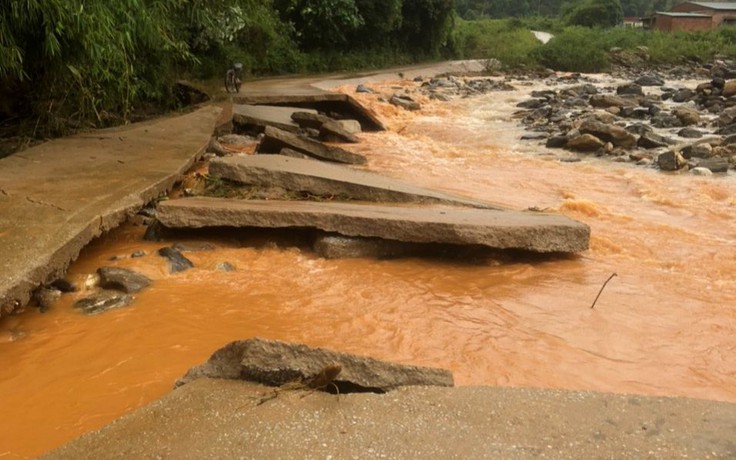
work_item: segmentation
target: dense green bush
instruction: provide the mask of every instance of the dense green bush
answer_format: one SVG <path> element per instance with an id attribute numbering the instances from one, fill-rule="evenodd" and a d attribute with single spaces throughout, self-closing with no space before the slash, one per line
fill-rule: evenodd
<path id="1" fill-rule="evenodd" d="M 608 70 L 610 64 L 608 59 L 607 50 L 602 45 L 601 39 L 602 31 L 583 27 L 569 27 L 549 41 L 546 45 L 535 50 L 534 57 L 540 65 L 562 71 L 597 72 Z"/>
<path id="2" fill-rule="evenodd" d="M 456 24 L 453 40 L 456 53 L 459 57 L 467 59 L 497 59 L 506 67 L 515 67 L 536 64 L 531 52 L 541 46 L 541 42 L 536 39 L 530 30 L 523 26 L 523 23 L 513 19 L 495 20 L 483 20 L 467 21 L 459 19 Z"/>

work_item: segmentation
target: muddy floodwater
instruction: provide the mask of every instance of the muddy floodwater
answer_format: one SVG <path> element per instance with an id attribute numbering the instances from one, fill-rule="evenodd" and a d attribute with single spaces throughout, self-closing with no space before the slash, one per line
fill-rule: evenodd
<path id="1" fill-rule="evenodd" d="M 592 227 L 591 250 L 569 258 L 499 260 L 483 257 L 455 261 L 425 258 L 325 260 L 283 234 L 206 235 L 201 239 L 215 244 L 216 250 L 186 253 L 196 268 L 172 275 L 154 251 L 168 243 L 143 242 L 143 228 L 128 225 L 91 244 L 70 268 L 70 278 L 79 281 L 102 265 L 131 267 L 154 279 L 153 287 L 138 294 L 132 306 L 86 317 L 72 309 L 75 295 L 67 295 L 44 315 L 34 310 L 0 322 L 0 408 L 0 459 L 35 456 L 166 394 L 180 375 L 229 341 L 256 336 L 298 342 L 404 363 L 451 368 L 457 384 L 557 388 L 689 397 L 736 402 L 736 181 L 733 176 L 700 177 L 664 174 L 651 169 L 594 158 L 567 164 L 536 143 L 519 141 L 522 132 L 510 115 L 529 90 L 519 89 L 444 103 L 424 101 L 424 110 L 413 114 L 377 101 L 376 95 L 357 95 L 386 122 L 389 132 L 361 135 L 362 143 L 348 148 L 369 158 L 368 169 L 425 186 L 523 209 L 531 207 L 558 212 L 586 223 Z M 594 309 L 589 308 L 603 283 L 613 272 L 618 274 L 604 290 Z M 146 250 L 145 257 L 110 262 L 109 258 Z M 232 263 L 238 270 L 227 273 L 215 270 L 219 262 Z M 389 82 L 378 90 L 391 91 Z"/>

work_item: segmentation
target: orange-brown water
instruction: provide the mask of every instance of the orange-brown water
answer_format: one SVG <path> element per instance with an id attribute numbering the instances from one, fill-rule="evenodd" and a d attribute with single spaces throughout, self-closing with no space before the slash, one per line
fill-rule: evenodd
<path id="1" fill-rule="evenodd" d="M 694 397 L 736 402 L 736 181 L 731 177 L 705 178 L 667 175 L 651 170 L 594 159 L 574 164 L 558 163 L 539 146 L 518 142 L 520 132 L 509 116 L 521 93 L 497 93 L 448 103 L 427 104 L 420 114 L 411 114 L 377 102 L 374 96 L 362 96 L 389 125 L 389 133 L 362 134 L 363 142 L 352 149 L 368 155 L 370 169 L 425 185 L 522 209 L 533 206 L 558 211 L 592 226 L 591 250 L 576 258 L 498 263 L 494 260 L 446 261 L 412 258 L 393 260 L 322 260 L 301 246 L 276 246 L 263 236 L 206 238 L 217 245 L 216 251 L 187 253 L 197 268 L 170 276 L 162 259 L 154 255 L 111 262 L 109 257 L 142 249 L 151 254 L 165 244 L 141 242 L 142 227 L 127 226 L 90 245 L 70 269 L 70 277 L 80 280 L 103 264 L 132 267 L 154 279 L 154 287 L 139 293 L 133 306 L 86 318 L 72 309 L 73 297 L 65 298 L 44 315 L 33 312 L 0 322 L 0 408 L 0 459 L 35 456 L 168 393 L 176 379 L 228 341 L 256 336 L 299 342 L 406 363 L 451 368 L 458 384 L 546 387 Z M 594 310 L 589 307 L 603 283 L 614 272 L 618 274 L 605 289 Z M 214 268 L 221 261 L 233 262 L 238 271 L 223 274 Z"/>

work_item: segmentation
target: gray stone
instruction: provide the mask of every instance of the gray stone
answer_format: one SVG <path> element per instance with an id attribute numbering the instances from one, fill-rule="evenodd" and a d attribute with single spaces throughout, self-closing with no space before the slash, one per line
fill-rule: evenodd
<path id="1" fill-rule="evenodd" d="M 169 260 L 169 269 L 170 273 L 175 273 L 187 270 L 194 267 L 193 263 L 191 261 L 181 254 L 181 252 L 170 247 L 159 248 L 158 253 L 159 255 Z"/>
<path id="2" fill-rule="evenodd" d="M 687 165 L 685 158 L 677 151 L 670 150 L 661 154 L 657 157 L 657 162 L 661 170 L 666 171 L 675 171 L 681 169 Z"/>
<path id="3" fill-rule="evenodd" d="M 364 164 L 366 161 L 365 157 L 333 146 L 327 146 L 319 142 L 306 138 L 275 128 L 269 126 L 265 130 L 265 136 L 259 144 L 256 150 L 260 153 L 279 153 L 283 147 L 292 149 L 317 159 L 350 164 Z"/>
<path id="4" fill-rule="evenodd" d="M 216 249 L 216 247 L 214 244 L 207 242 L 176 242 L 170 247 L 173 249 L 180 252 L 191 252 L 212 251 Z"/>
<path id="5" fill-rule="evenodd" d="M 519 249 L 537 252 L 577 252 L 587 250 L 591 229 L 586 225 L 563 216 L 553 214 L 439 206 L 380 205 L 331 202 L 246 200 L 233 200 L 199 197 L 164 201 L 159 204 L 159 220 L 170 228 L 242 227 L 289 228 L 316 228 L 324 231 L 350 236 L 376 237 L 409 242 L 478 245 L 502 249 Z"/>
<path id="6" fill-rule="evenodd" d="M 576 151 L 589 152 L 597 151 L 599 149 L 603 148 L 605 144 L 602 140 L 591 134 L 580 134 L 582 135 L 575 136 L 569 139 L 565 145 L 565 148 Z"/>
<path id="7" fill-rule="evenodd" d="M 374 91 L 368 87 L 363 84 L 359 84 L 356 88 L 356 93 L 366 93 L 370 94 L 375 92 Z"/>
<path id="8" fill-rule="evenodd" d="M 666 83 L 662 78 L 656 75 L 648 74 L 650 75 L 643 75 L 637 78 L 634 83 L 640 86 L 662 86 Z"/>
<path id="9" fill-rule="evenodd" d="M 564 148 L 568 141 L 568 137 L 563 135 L 559 135 L 557 136 L 553 136 L 547 139 L 545 146 L 548 148 Z"/>
<path id="10" fill-rule="evenodd" d="M 687 145 L 681 148 L 681 152 L 684 158 L 688 159 L 696 157 L 699 158 L 709 158 L 713 156 L 713 148 L 710 144 L 706 143 L 702 143 L 696 144 Z"/>
<path id="11" fill-rule="evenodd" d="M 375 238 L 350 237 L 339 235 L 321 235 L 315 238 L 312 247 L 316 254 L 323 258 L 332 259 L 361 258 L 390 258 L 411 255 L 419 251 L 416 244 Z"/>
<path id="12" fill-rule="evenodd" d="M 641 135 L 637 142 L 638 146 L 648 149 L 653 148 L 659 148 L 674 144 L 675 142 L 671 139 L 669 139 L 664 136 L 659 135 L 653 132 L 646 132 Z"/>
<path id="13" fill-rule="evenodd" d="M 232 342 L 213 353 L 207 362 L 191 369 L 180 379 L 176 382 L 176 387 L 186 384 L 198 378 L 215 378 L 244 380 L 271 386 L 280 386 L 293 382 L 304 382 L 317 376 L 326 366 L 338 365 L 341 369 L 335 380 L 335 385 L 356 391 L 382 393 L 404 386 L 418 385 L 427 386 L 454 386 L 452 374 L 449 370 L 394 364 L 365 357 L 336 352 L 330 350 L 257 338 Z"/>
<path id="14" fill-rule="evenodd" d="M 75 303 L 74 307 L 80 310 L 85 314 L 90 315 L 94 315 L 102 313 L 112 309 L 126 307 L 133 301 L 133 297 L 129 294 L 125 294 L 114 291 L 101 291 L 103 292 L 79 300 Z"/>
<path id="15" fill-rule="evenodd" d="M 336 120 L 341 125 L 343 129 L 349 133 L 354 134 L 362 132 L 362 128 L 360 124 L 357 120 L 349 119 Z"/>
<path id="16" fill-rule="evenodd" d="M 686 127 L 679 130 L 677 134 L 681 137 L 686 138 L 701 138 L 705 133 L 702 131 L 694 128 L 688 127 Z"/>
<path id="17" fill-rule="evenodd" d="M 679 103 L 683 103 L 693 98 L 696 94 L 694 91 L 688 88 L 682 88 L 684 89 L 679 89 L 673 94 L 672 98 L 673 102 Z"/>
<path id="18" fill-rule="evenodd" d="M 628 84 L 624 84 L 617 87 L 616 91 L 619 95 L 623 94 L 630 95 L 643 96 L 643 91 L 640 85 L 633 83 Z"/>
<path id="19" fill-rule="evenodd" d="M 523 101 L 516 104 L 516 107 L 528 109 L 535 109 L 540 107 L 546 104 L 548 102 L 544 99 L 530 99 Z"/>
<path id="20" fill-rule="evenodd" d="M 138 292 L 147 287 L 151 284 L 151 280 L 147 277 L 141 274 L 129 269 L 117 267 L 101 267 L 96 271 L 100 277 L 100 286 L 105 289 L 109 289 L 118 290 L 127 293 L 133 293 Z"/>
<path id="21" fill-rule="evenodd" d="M 389 103 L 393 105 L 397 106 L 409 111 L 416 111 L 421 109 L 421 105 L 408 96 L 402 95 L 395 95 L 390 98 Z"/>
<path id="22" fill-rule="evenodd" d="M 236 267 L 232 264 L 228 262 L 218 262 L 215 268 L 217 271 L 226 272 L 231 272 L 236 271 Z"/>
<path id="23" fill-rule="evenodd" d="M 32 297 L 39 309 L 43 313 L 49 310 L 55 302 L 61 297 L 62 291 L 53 287 L 47 286 L 42 286 L 33 292 Z"/>
<path id="24" fill-rule="evenodd" d="M 714 173 L 726 173 L 729 167 L 729 163 L 727 159 L 719 157 L 713 157 L 715 158 L 703 159 L 697 162 L 697 168 L 704 168 L 709 170 Z"/>
<path id="25" fill-rule="evenodd" d="M 321 140 L 329 142 L 359 143 L 360 141 L 358 137 L 344 129 L 342 125 L 336 121 L 331 120 L 322 124 L 319 130 L 319 136 Z"/>
<path id="26" fill-rule="evenodd" d="M 614 146 L 629 149 L 635 147 L 637 143 L 637 138 L 631 133 L 621 126 L 603 123 L 590 118 L 583 121 L 579 128 L 581 134 L 592 134 L 597 138 L 605 142 L 611 142 Z"/>
<path id="27" fill-rule="evenodd" d="M 379 202 L 403 202 L 449 204 L 485 208 L 497 207 L 492 204 L 434 191 L 373 173 L 354 169 L 341 165 L 324 163 L 311 160 L 284 157 L 279 155 L 258 155 L 214 160 L 209 165 L 209 173 L 213 176 L 239 183 L 269 187 L 276 187 L 296 192 L 307 192 L 316 196 L 328 196 L 356 200 Z"/>

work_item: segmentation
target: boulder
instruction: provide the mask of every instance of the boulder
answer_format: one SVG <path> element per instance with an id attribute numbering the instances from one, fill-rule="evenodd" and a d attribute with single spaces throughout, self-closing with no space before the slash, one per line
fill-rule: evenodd
<path id="1" fill-rule="evenodd" d="M 673 109 L 672 112 L 675 117 L 680 121 L 681 125 L 686 126 L 697 124 L 700 120 L 700 114 L 696 108 L 680 106 Z"/>
<path id="2" fill-rule="evenodd" d="M 679 130 L 677 134 L 681 137 L 686 138 L 691 138 L 693 139 L 700 138 L 705 134 L 704 132 L 694 128 L 688 127 L 686 127 L 680 130 Z"/>
<path id="3" fill-rule="evenodd" d="M 409 111 L 416 111 L 421 109 L 421 105 L 408 96 L 404 95 L 395 95 L 390 98 L 389 103 L 393 105 L 397 106 Z"/>
<path id="4" fill-rule="evenodd" d="M 661 77 L 651 74 L 643 75 L 637 78 L 634 82 L 634 84 L 644 87 L 645 86 L 662 86 L 666 83 Z"/>
<path id="5" fill-rule="evenodd" d="M 709 169 L 704 167 L 696 167 L 692 169 L 691 168 L 690 173 L 697 176 L 712 176 L 713 172 Z"/>
<path id="6" fill-rule="evenodd" d="M 342 127 L 346 131 L 351 134 L 354 134 L 362 132 L 362 128 L 359 121 L 352 119 L 342 119 L 337 121 Z"/>
<path id="7" fill-rule="evenodd" d="M 631 101 L 618 96 L 610 95 L 592 95 L 589 101 L 591 106 L 600 108 L 617 107 L 635 106 L 636 104 Z"/>
<path id="8" fill-rule="evenodd" d="M 727 159 L 718 157 L 713 157 L 715 158 L 703 159 L 697 162 L 697 168 L 704 168 L 709 170 L 714 173 L 726 173 L 729 168 L 729 163 Z"/>
<path id="9" fill-rule="evenodd" d="M 553 136 L 547 139 L 545 146 L 548 148 L 564 148 L 567 144 L 569 140 L 567 136 L 561 135 Z"/>
<path id="10" fill-rule="evenodd" d="M 657 157 L 657 163 L 661 170 L 666 171 L 676 171 L 688 165 L 685 159 L 678 151 L 671 150 L 665 152 L 661 154 Z"/>
<path id="11" fill-rule="evenodd" d="M 199 378 L 214 378 L 244 380 L 271 386 L 281 386 L 289 383 L 314 381 L 328 366 L 336 366 L 339 370 L 333 382 L 343 392 L 365 392 L 384 393 L 405 386 L 417 385 L 450 387 L 455 385 L 451 371 L 442 369 L 395 364 L 366 357 L 336 352 L 330 350 L 257 338 L 247 340 L 231 342 L 213 353 L 209 360 L 203 364 L 190 369 L 174 386 L 178 387 Z"/>
<path id="12" fill-rule="evenodd" d="M 695 97 L 696 93 L 692 90 L 688 88 L 683 88 L 675 91 L 672 97 L 672 101 L 678 103 L 683 103 L 688 101 Z"/>
<path id="13" fill-rule="evenodd" d="M 582 134 L 568 139 L 565 148 L 576 151 L 589 152 L 596 151 L 604 146 L 606 144 L 602 140 L 591 134 Z"/>
<path id="14" fill-rule="evenodd" d="M 732 107 L 729 107 L 723 110 L 719 115 L 717 121 L 717 126 L 722 127 L 727 126 L 736 123 L 736 106 Z"/>
<path id="15" fill-rule="evenodd" d="M 181 252 L 171 247 L 159 248 L 158 253 L 159 255 L 168 259 L 169 261 L 169 269 L 170 273 L 175 273 L 187 270 L 194 267 L 194 265 L 191 261 L 181 254 Z"/>
<path id="16" fill-rule="evenodd" d="M 105 289 L 118 290 L 127 293 L 136 293 L 147 287 L 151 284 L 151 280 L 147 277 L 141 274 L 129 269 L 117 267 L 102 267 L 97 270 L 100 280 L 100 286 Z"/>
<path id="17" fill-rule="evenodd" d="M 725 82 L 723 87 L 722 94 L 725 97 L 730 97 L 736 95 L 736 80 L 729 80 Z"/>
<path id="18" fill-rule="evenodd" d="M 708 143 L 702 143 L 696 144 L 688 145 L 682 148 L 681 152 L 684 158 L 688 159 L 693 158 L 709 158 L 713 156 L 713 147 Z"/>
<path id="19" fill-rule="evenodd" d="M 258 146 L 256 150 L 260 153 L 279 153 L 282 149 L 286 147 L 317 159 L 335 162 L 351 164 L 364 164 L 366 161 L 365 157 L 353 153 L 337 147 L 324 145 L 320 142 L 269 126 L 265 130 L 265 134 Z"/>
<path id="20" fill-rule="evenodd" d="M 641 86 L 633 83 L 628 83 L 630 84 L 625 84 L 621 85 L 616 88 L 616 93 L 620 95 L 622 94 L 629 95 L 644 96 L 643 91 Z"/>
<path id="21" fill-rule="evenodd" d="M 130 294 L 126 294 L 115 291 L 103 291 L 99 293 L 79 300 L 74 305 L 74 307 L 80 310 L 85 314 L 90 315 L 94 315 L 102 313 L 112 309 L 126 307 L 132 302 L 133 298 Z"/>
<path id="22" fill-rule="evenodd" d="M 661 135 L 657 134 L 653 132 L 646 132 L 642 134 L 637 143 L 640 147 L 648 149 L 665 147 L 671 145 L 675 143 L 674 141 Z"/>
<path id="23" fill-rule="evenodd" d="M 635 147 L 637 142 L 637 138 L 623 127 L 615 125 L 603 123 L 593 119 L 585 119 L 579 127 L 581 134 L 591 134 L 605 142 L 611 142 L 614 146 L 629 149 Z"/>

